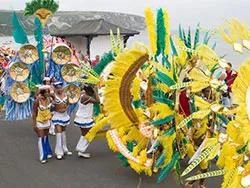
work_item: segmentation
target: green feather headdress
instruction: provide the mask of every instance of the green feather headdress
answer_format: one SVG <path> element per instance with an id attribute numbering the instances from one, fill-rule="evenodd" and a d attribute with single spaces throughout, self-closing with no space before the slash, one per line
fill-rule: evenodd
<path id="1" fill-rule="evenodd" d="M 24 12 L 25 17 L 26 16 L 30 16 L 34 15 L 35 16 L 41 21 L 43 29 L 45 26 L 45 24 L 48 18 L 58 10 L 59 6 L 59 4 L 53 0 L 32 0 L 31 2 L 27 2 L 26 5 Z"/>
<path id="2" fill-rule="evenodd" d="M 42 9 L 41 8 L 50 10 L 53 14 L 54 13 L 58 10 L 59 6 L 59 4 L 53 0 L 32 0 L 31 2 L 27 2 L 26 5 L 26 7 L 24 11 L 24 15 L 27 16 L 31 16 L 35 14 L 38 9 Z"/>

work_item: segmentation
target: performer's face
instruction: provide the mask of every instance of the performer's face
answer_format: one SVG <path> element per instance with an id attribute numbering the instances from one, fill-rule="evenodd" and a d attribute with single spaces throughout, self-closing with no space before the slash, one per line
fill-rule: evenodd
<path id="1" fill-rule="evenodd" d="M 41 95 L 45 97 L 45 98 L 49 97 L 50 93 L 49 89 L 45 89 L 47 90 L 41 91 Z"/>
<path id="2" fill-rule="evenodd" d="M 46 82 L 45 80 L 45 85 L 50 85 L 51 84 L 49 80 L 47 80 Z"/>
<path id="3" fill-rule="evenodd" d="M 58 86 L 57 88 L 56 86 L 56 91 L 58 94 L 62 94 L 63 90 L 62 86 Z"/>

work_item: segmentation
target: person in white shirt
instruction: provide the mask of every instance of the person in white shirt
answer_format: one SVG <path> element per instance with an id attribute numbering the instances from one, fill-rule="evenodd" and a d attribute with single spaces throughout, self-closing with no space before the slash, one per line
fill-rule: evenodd
<path id="1" fill-rule="evenodd" d="M 89 67 L 91 68 L 91 63 L 89 59 L 89 56 L 87 55 L 85 55 L 83 59 L 84 63 Z"/>

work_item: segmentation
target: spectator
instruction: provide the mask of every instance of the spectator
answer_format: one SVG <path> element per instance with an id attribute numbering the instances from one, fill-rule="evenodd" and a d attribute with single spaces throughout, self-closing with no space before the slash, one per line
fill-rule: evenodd
<path id="1" fill-rule="evenodd" d="M 224 71 L 219 78 L 218 80 L 221 82 L 222 86 L 220 87 L 221 97 L 221 102 L 224 106 L 229 107 L 231 106 L 231 99 L 228 86 L 226 83 L 226 79 L 227 75 Z"/>
<path id="2" fill-rule="evenodd" d="M 227 64 L 230 65 L 226 68 L 226 72 L 227 76 L 225 80 L 228 87 L 228 90 L 231 96 L 232 93 L 232 85 L 237 76 L 237 72 L 236 71 L 232 69 L 232 64 L 230 63 Z"/>
<path id="3" fill-rule="evenodd" d="M 93 67 L 100 63 L 100 57 L 101 56 L 97 55 L 95 56 L 95 60 L 93 60 L 91 66 Z"/>
<path id="4" fill-rule="evenodd" d="M 189 103 L 190 103 L 190 99 L 187 93 L 187 89 L 186 88 L 182 88 L 180 92 L 179 99 L 180 104 L 179 105 L 179 112 L 180 114 L 184 114 L 185 117 L 188 117 L 191 113 Z M 183 82 L 188 82 L 190 81 L 187 77 L 185 78 L 184 78 Z"/>
<path id="5" fill-rule="evenodd" d="M 91 67 L 91 62 L 90 64 L 89 56 L 87 55 L 85 55 L 83 60 L 85 64 L 89 67 Z"/>

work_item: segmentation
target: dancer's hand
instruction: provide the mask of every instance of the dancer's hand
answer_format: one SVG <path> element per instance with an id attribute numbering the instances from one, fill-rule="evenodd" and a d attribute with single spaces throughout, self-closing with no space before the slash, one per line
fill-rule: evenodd
<path id="1" fill-rule="evenodd" d="M 96 92 L 98 91 L 98 86 L 94 86 L 93 90 Z"/>
<path id="2" fill-rule="evenodd" d="M 38 129 L 36 125 L 34 125 L 33 128 L 33 129 L 36 133 Z"/>

